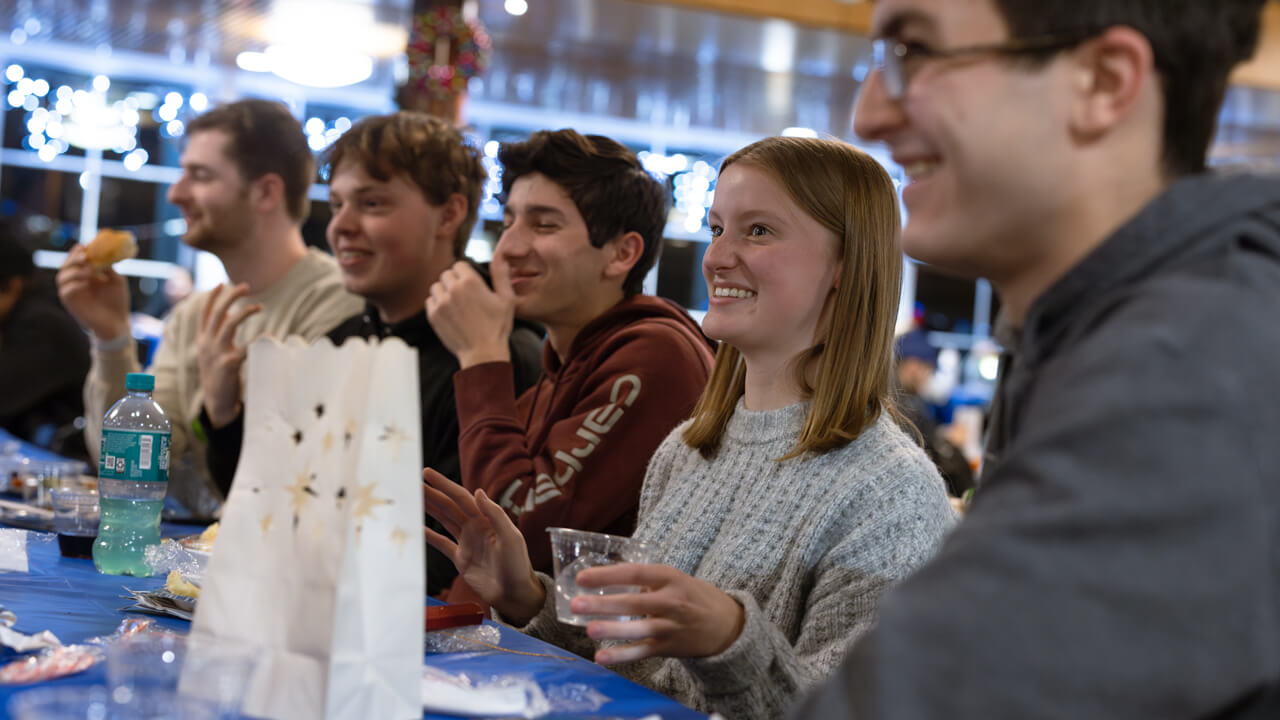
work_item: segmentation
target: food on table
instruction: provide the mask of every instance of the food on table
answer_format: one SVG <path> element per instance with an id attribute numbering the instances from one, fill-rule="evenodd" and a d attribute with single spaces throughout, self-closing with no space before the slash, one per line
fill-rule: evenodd
<path id="1" fill-rule="evenodd" d="M 211 547 L 216 540 L 219 528 L 219 523 L 215 522 L 209 526 L 200 534 L 199 539 L 200 544 Z"/>
<path id="2" fill-rule="evenodd" d="M 167 577 L 165 585 L 166 590 L 175 595 L 192 598 L 198 598 L 200 592 L 200 588 L 185 579 L 178 570 L 171 570 Z"/>
<path id="3" fill-rule="evenodd" d="M 212 551 L 218 532 L 219 526 L 216 522 L 209 526 L 198 536 L 193 535 L 180 538 L 178 542 L 188 550 L 203 553 L 208 553 Z"/>
<path id="4" fill-rule="evenodd" d="M 89 265 L 96 269 L 103 270 L 120 261 L 136 256 L 138 249 L 135 236 L 132 232 L 105 228 L 100 230 L 94 238 L 85 248 L 86 256 Z"/>

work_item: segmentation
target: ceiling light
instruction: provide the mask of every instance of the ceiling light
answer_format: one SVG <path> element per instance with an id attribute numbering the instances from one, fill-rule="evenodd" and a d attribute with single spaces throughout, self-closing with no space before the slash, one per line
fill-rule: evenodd
<path id="1" fill-rule="evenodd" d="M 270 62 L 265 53 L 252 51 L 245 51 L 238 54 L 236 58 L 236 64 L 243 70 L 251 72 L 270 72 L 271 68 Z"/>
<path id="2" fill-rule="evenodd" d="M 777 73 L 789 73 L 793 70 L 796 45 L 796 31 L 794 26 L 782 20 L 770 19 L 762 23 L 763 37 L 760 45 L 763 49 L 761 60 L 761 66 L 766 72 Z"/>
<path id="3" fill-rule="evenodd" d="M 340 87 L 362 82 L 371 76 L 373 68 L 372 57 L 357 52 L 311 46 L 273 46 L 266 50 L 271 72 L 291 82 L 310 87 Z"/>
<path id="4" fill-rule="evenodd" d="M 85 149 L 95 149 L 104 150 L 123 145 L 136 134 L 136 128 L 125 123 L 123 116 L 124 106 L 119 103 L 107 106 L 102 95 L 97 93 L 90 95 L 86 94 L 81 101 L 75 103 L 70 114 L 63 122 L 60 132 L 69 144 Z M 50 126 L 47 130 L 52 138 L 54 132 Z"/>

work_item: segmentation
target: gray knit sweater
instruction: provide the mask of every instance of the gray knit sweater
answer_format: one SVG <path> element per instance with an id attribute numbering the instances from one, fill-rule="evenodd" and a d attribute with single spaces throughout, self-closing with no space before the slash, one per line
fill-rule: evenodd
<path id="1" fill-rule="evenodd" d="M 844 448 L 778 462 L 795 444 L 807 415 L 807 403 L 767 412 L 746 411 L 739 402 L 719 451 L 709 460 L 681 441 L 684 425 L 676 428 L 653 455 L 643 486 L 636 537 L 653 546 L 663 562 L 721 588 L 740 602 L 746 611 L 743 633 L 722 655 L 697 659 L 653 658 L 617 668 L 622 674 L 704 712 L 717 711 L 732 719 L 783 717 L 798 694 L 823 679 L 837 664 L 852 641 L 872 624 L 877 600 L 886 588 L 928 559 L 955 519 L 941 480 L 925 453 L 885 415 Z M 542 575 L 548 598 L 545 609 L 522 630 L 589 658 L 597 647 L 582 629 L 556 622 L 551 579 Z"/>

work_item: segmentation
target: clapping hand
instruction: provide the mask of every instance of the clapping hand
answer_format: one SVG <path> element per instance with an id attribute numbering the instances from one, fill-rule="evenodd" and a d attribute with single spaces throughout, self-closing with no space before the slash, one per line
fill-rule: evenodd
<path id="1" fill-rule="evenodd" d="M 644 616 L 640 619 L 624 621 L 590 621 L 587 634 L 595 640 L 618 640 L 631 642 L 598 650 L 594 659 L 601 664 L 632 662 L 649 657 L 707 657 L 725 652 L 741 634 L 745 619 L 743 607 L 733 598 L 712 584 L 693 577 L 670 566 L 650 564 L 620 564 L 586 569 L 577 575 L 576 583 L 584 588 L 624 585 L 647 587 L 647 592 L 609 595 L 580 595 L 572 600 L 571 607 L 573 613 L 587 615 Z"/>
<path id="2" fill-rule="evenodd" d="M 247 354 L 247 347 L 235 343 L 236 332 L 245 319 L 263 309 L 262 304 L 250 304 L 235 312 L 230 310 L 234 303 L 248 294 L 248 285 L 241 284 L 229 289 L 224 284 L 214 288 L 204 306 L 197 338 L 197 356 L 204 409 L 213 425 L 219 429 L 234 420 L 240 411 L 241 383 L 240 371 Z"/>

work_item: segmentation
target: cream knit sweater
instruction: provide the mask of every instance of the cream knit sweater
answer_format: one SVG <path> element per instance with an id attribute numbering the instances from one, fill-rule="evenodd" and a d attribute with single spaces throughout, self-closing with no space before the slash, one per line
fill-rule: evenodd
<path id="1" fill-rule="evenodd" d="M 683 424 L 669 435 L 651 460 L 642 492 L 636 537 L 654 546 L 663 562 L 720 587 L 740 602 L 746 611 L 743 632 L 730 648 L 718 656 L 696 659 L 655 658 L 616 668 L 623 674 L 704 712 L 716 711 L 732 719 L 780 719 L 800 693 L 824 678 L 839 662 L 848 646 L 873 623 L 878 599 L 890 584 L 911 572 L 930 557 L 955 519 L 941 480 L 925 453 L 885 414 L 845 448 L 778 462 L 793 446 L 806 418 L 807 403 L 767 412 L 747 412 L 739 402 L 719 452 L 709 461 L 682 442 Z M 551 579 L 543 576 L 548 605 L 522 630 L 590 658 L 596 646 L 581 629 L 556 622 Z"/>

